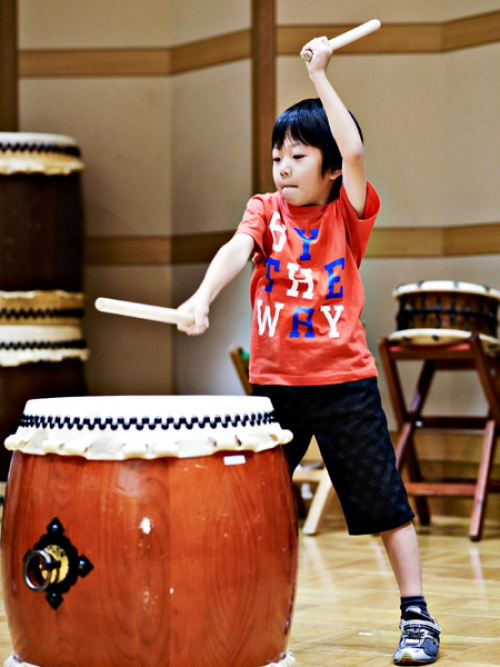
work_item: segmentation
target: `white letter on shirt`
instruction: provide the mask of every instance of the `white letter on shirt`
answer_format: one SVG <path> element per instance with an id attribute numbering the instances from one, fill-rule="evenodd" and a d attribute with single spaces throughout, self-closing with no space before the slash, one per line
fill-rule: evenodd
<path id="1" fill-rule="evenodd" d="M 340 318 L 342 312 L 344 308 L 343 306 L 334 306 L 334 310 L 336 311 L 335 317 L 332 318 L 330 311 L 330 306 L 322 306 L 321 310 L 325 315 L 330 325 L 329 338 L 339 338 L 339 333 L 337 330 L 337 324 Z"/>
<path id="2" fill-rule="evenodd" d="M 271 319 L 271 313 L 270 306 L 266 305 L 264 311 L 264 315 L 262 318 L 261 306 L 262 308 L 262 300 L 258 299 L 257 302 L 257 314 L 259 331 L 259 335 L 264 335 L 267 326 L 269 329 L 269 337 L 273 337 L 275 333 L 281 309 L 284 307 L 284 303 L 275 303 L 275 310 L 274 319 Z"/>
<path id="3" fill-rule="evenodd" d="M 273 214 L 269 227 L 273 237 L 273 250 L 280 252 L 283 248 L 285 244 L 286 240 L 286 226 L 280 223 L 281 218 L 279 213 L 276 210 Z"/>
<path id="4" fill-rule="evenodd" d="M 287 291 L 287 295 L 296 297 L 299 296 L 298 287 L 299 283 L 304 283 L 309 287 L 302 296 L 307 299 L 313 299 L 313 288 L 314 286 L 311 269 L 302 269 L 297 265 L 293 263 L 288 263 L 289 278 L 292 282 L 292 287 Z M 297 271 L 301 272 L 304 278 L 297 279 L 295 275 Z"/>

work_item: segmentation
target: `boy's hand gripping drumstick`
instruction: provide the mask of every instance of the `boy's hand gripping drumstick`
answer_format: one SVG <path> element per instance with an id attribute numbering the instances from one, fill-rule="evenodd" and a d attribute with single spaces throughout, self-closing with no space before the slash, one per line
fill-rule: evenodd
<path id="1" fill-rule="evenodd" d="M 155 306 L 132 302 L 105 298 L 98 298 L 95 302 L 96 309 L 102 312 L 143 319 L 178 325 L 188 325 L 193 322 L 193 318 L 188 314 L 175 309 Z"/>
<path id="2" fill-rule="evenodd" d="M 379 29 L 381 25 L 380 20 L 373 19 L 328 41 L 333 51 L 338 49 L 371 33 Z M 310 50 L 306 50 L 300 55 L 304 60 L 308 62 L 312 59 L 312 53 Z"/>

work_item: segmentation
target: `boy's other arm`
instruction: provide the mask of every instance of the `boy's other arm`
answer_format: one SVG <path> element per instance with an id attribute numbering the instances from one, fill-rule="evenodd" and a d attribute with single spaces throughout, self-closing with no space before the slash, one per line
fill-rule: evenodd
<path id="1" fill-rule="evenodd" d="M 189 313 L 193 319 L 193 323 L 189 325 L 178 325 L 178 329 L 190 335 L 197 335 L 203 333 L 209 326 L 208 314 L 210 305 L 224 287 L 243 269 L 254 250 L 254 240 L 250 235 L 243 233 L 238 233 L 230 241 L 221 247 L 211 262 L 203 280 L 198 289 L 186 302 L 179 306 L 179 310 Z"/>
<path id="2" fill-rule="evenodd" d="M 312 52 L 312 59 L 306 63 L 309 75 L 324 106 L 333 135 L 336 141 L 343 159 L 342 170 L 343 184 L 350 202 L 359 217 L 363 215 L 366 199 L 366 177 L 363 144 L 357 127 L 347 109 L 327 78 L 327 68 L 333 52 L 326 37 L 322 37 L 313 40 L 303 47 L 302 52 L 308 50 Z"/>

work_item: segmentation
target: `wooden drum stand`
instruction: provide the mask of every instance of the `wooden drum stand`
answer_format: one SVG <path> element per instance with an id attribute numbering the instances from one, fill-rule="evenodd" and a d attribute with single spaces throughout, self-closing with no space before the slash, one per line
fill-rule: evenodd
<path id="1" fill-rule="evenodd" d="M 434 496 L 467 497 L 473 498 L 469 535 L 472 540 L 477 541 L 481 539 L 487 500 L 489 492 L 500 492 L 500 481 L 491 480 L 491 472 L 497 438 L 500 432 L 500 355 L 499 346 L 490 343 L 490 337 L 478 332 L 458 332 L 454 342 L 451 329 L 441 330 L 444 335 L 441 342 L 422 336 L 420 345 L 416 328 L 396 332 L 389 337 L 382 338 L 379 346 L 381 359 L 399 432 L 396 448 L 397 470 L 407 469 L 409 480 L 405 483 L 408 494 L 416 497 L 416 510 L 422 525 L 429 525 L 430 515 L 427 498 Z M 446 480 L 430 482 L 423 479 L 414 443 L 414 436 L 416 429 L 436 429 L 484 430 L 481 458 L 476 479 Z M 488 412 L 485 417 L 469 416 L 426 416 L 422 414 L 435 371 L 472 370 L 476 372 L 488 405 Z M 397 367 L 398 361 L 422 361 L 422 366 L 412 401 L 407 407 Z M 422 306 L 413 304 L 411 310 L 421 318 Z M 425 282 L 418 286 L 425 290 Z M 400 309 L 398 320 L 403 316 Z"/>

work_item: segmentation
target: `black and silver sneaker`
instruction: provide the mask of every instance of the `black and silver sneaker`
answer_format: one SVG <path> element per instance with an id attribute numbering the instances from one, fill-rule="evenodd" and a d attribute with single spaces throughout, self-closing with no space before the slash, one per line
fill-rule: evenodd
<path id="1" fill-rule="evenodd" d="M 413 606 L 407 609 L 404 616 L 400 621 L 401 636 L 398 648 L 394 654 L 394 663 L 398 665 L 423 665 L 432 663 L 436 661 L 439 649 L 441 629 L 434 618 L 430 617 L 427 613 L 422 613 L 421 607 Z"/>

